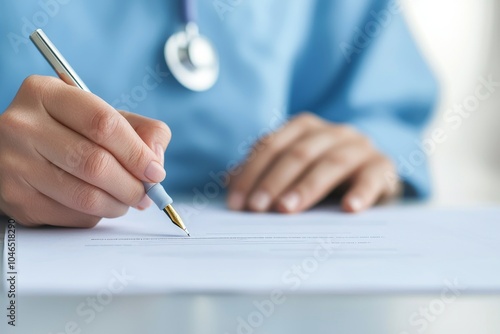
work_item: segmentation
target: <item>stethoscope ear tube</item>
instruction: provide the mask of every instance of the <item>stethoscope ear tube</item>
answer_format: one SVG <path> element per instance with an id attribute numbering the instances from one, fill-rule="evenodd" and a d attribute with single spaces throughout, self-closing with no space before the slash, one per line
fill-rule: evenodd
<path id="1" fill-rule="evenodd" d="M 183 30 L 170 36 L 165 45 L 164 52 L 166 63 L 172 74 L 177 80 L 181 84 L 188 89 L 194 91 L 205 91 L 211 88 L 216 83 L 219 73 L 219 59 L 214 46 L 208 39 L 200 34 L 198 26 L 196 23 L 196 0 L 182 0 L 182 17 L 184 20 L 185 26 Z"/>

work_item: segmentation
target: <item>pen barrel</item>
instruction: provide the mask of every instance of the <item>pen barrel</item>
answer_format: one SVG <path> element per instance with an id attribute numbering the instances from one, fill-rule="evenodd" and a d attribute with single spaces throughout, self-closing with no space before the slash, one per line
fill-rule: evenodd
<path id="1" fill-rule="evenodd" d="M 75 86 L 85 91 L 90 92 L 90 91 L 59 51 L 41 29 L 37 29 L 29 36 L 38 49 L 63 81 L 70 85 Z M 172 198 L 168 195 L 162 185 L 158 184 L 143 182 L 144 188 L 146 193 L 157 206 L 162 210 L 163 210 L 173 202 Z M 190 8 L 194 10 L 194 7 Z"/>
<path id="2" fill-rule="evenodd" d="M 48 62 L 57 74 L 59 78 L 68 84 L 79 88 L 85 91 L 90 92 L 89 88 L 85 84 L 55 46 L 41 29 L 36 29 L 30 36 L 30 38 L 38 49 Z"/>
<path id="3" fill-rule="evenodd" d="M 157 205 L 159 209 L 163 210 L 165 208 L 169 205 L 173 203 L 172 199 L 167 193 L 161 184 L 157 183 L 156 184 L 144 182 L 143 183 L 146 193 L 151 200 Z"/>

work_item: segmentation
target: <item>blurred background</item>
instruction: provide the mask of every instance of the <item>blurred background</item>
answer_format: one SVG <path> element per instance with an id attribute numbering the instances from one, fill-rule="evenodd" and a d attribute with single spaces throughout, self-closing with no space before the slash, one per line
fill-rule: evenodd
<path id="1" fill-rule="evenodd" d="M 428 129 L 426 137 L 435 129 L 440 128 L 447 130 L 448 136 L 447 140 L 437 146 L 434 153 L 430 154 L 430 163 L 433 177 L 434 191 L 432 202 L 438 205 L 452 206 L 500 203 L 500 88 L 488 99 L 480 103 L 479 107 L 454 130 L 449 128 L 443 118 L 446 112 L 472 95 L 480 83 L 479 77 L 487 78 L 491 75 L 495 81 L 500 82 L 500 1 L 494 0 L 404 0 L 406 17 L 421 48 L 438 77 L 442 87 L 441 98 L 433 120 Z M 497 297 L 486 295 L 463 299 L 451 308 L 425 331 L 429 334 L 446 333 L 499 333 L 500 325 L 497 320 L 500 301 Z M 399 333 L 405 325 L 405 315 L 430 301 L 423 296 L 424 302 L 415 297 L 400 303 L 395 303 L 390 307 L 393 319 L 404 319 L 400 322 L 392 322 L 393 329 L 389 332 Z"/>
<path id="2" fill-rule="evenodd" d="M 454 130 L 443 119 L 446 111 L 465 101 L 468 97 L 473 96 L 481 77 L 486 79 L 490 76 L 500 84 L 500 3 L 496 0 L 404 0 L 406 16 L 415 36 L 442 86 L 441 99 L 433 121 L 429 127 L 427 137 L 434 129 L 443 128 L 448 134 L 446 141 L 436 146 L 435 152 L 430 154 L 430 160 L 433 176 L 434 190 L 433 203 L 445 205 L 456 205 L 480 203 L 500 203 L 500 113 L 500 87 L 486 101 L 481 101 L 478 108 Z"/>

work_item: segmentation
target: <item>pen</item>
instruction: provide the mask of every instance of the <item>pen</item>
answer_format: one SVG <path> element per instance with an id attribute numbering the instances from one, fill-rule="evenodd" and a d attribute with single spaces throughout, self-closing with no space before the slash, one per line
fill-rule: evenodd
<path id="1" fill-rule="evenodd" d="M 58 50 L 41 29 L 36 29 L 29 37 L 55 71 L 60 78 L 62 80 L 66 83 L 77 87 L 85 91 L 90 92 L 89 88 L 84 83 L 81 79 Z M 158 207 L 165 212 L 172 222 L 174 224 L 180 228 L 190 237 L 189 233 L 181 218 L 172 206 L 173 200 L 167 193 L 161 184 L 157 183 L 156 184 L 152 183 L 143 182 L 145 192 Z"/>

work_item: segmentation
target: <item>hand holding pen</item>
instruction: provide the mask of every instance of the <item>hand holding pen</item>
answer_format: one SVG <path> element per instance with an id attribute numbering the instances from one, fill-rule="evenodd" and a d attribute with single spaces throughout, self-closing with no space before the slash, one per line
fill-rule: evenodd
<path id="1" fill-rule="evenodd" d="M 127 112 L 119 112 L 97 96 L 52 77 L 31 76 L 25 80 L 12 103 L 0 117 L 0 195 L 0 213 L 7 215 L 28 226 L 46 225 L 81 227 L 91 227 L 97 224 L 101 218 L 114 218 L 124 215 L 129 207 L 144 208 L 149 201 L 145 194 L 145 185 L 161 182 L 165 177 L 163 165 L 163 155 L 170 139 L 170 130 L 164 123 Z"/>

